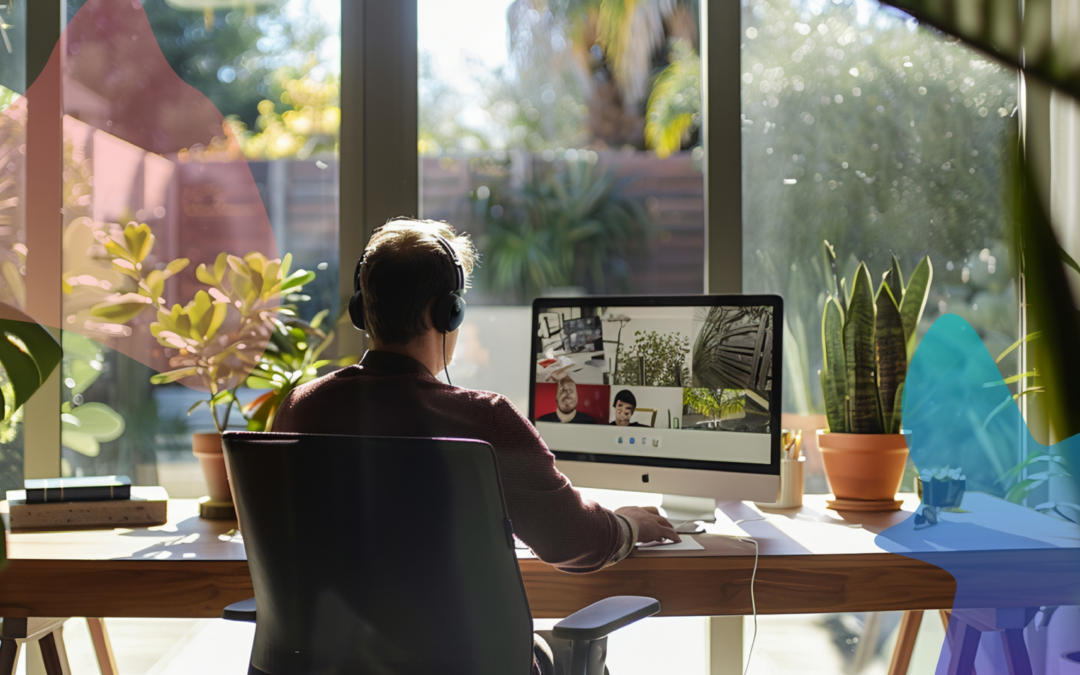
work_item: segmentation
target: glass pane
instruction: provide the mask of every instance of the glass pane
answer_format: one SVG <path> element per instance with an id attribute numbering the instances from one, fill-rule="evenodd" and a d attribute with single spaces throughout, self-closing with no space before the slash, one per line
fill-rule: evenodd
<path id="1" fill-rule="evenodd" d="M 0 267 L 16 271 L 25 264 L 26 240 L 22 207 L 25 201 L 25 159 L 19 148 L 25 143 L 26 110 L 24 104 L 17 104 L 26 88 L 26 4 L 9 0 L 0 4 Z M 19 409 L 7 420 L 0 423 L 0 491 L 23 488 L 23 410 Z M 21 309 L 25 308 L 14 286 L 0 283 L 0 302 Z M 6 405 L 10 406 L 15 394 L 5 375 L 1 377 L 0 386 Z"/>
<path id="2" fill-rule="evenodd" d="M 825 424 L 818 371 L 822 366 L 820 321 L 830 285 L 826 283 L 822 240 L 832 242 L 849 288 L 858 261 L 865 261 L 876 284 L 888 269 L 895 254 L 906 280 L 922 257 L 928 254 L 933 266 L 933 281 L 920 332 L 943 313 L 958 313 L 974 326 L 994 355 L 1017 339 L 1018 307 L 1005 236 L 1007 206 L 1001 201 L 1008 174 L 1006 159 L 1018 125 L 1016 73 L 890 9 L 865 0 L 832 2 L 744 0 L 742 16 L 742 92 L 744 216 L 744 289 L 748 292 L 775 292 L 785 296 L 785 425 L 804 427 L 804 441 Z M 828 492 L 816 452 L 808 452 L 807 490 Z"/>
<path id="3" fill-rule="evenodd" d="M 699 8 L 694 2 L 626 4 L 593 1 L 479 0 L 452 3 L 419 0 L 419 130 L 421 210 L 423 217 L 447 221 L 472 235 L 483 258 L 468 295 L 469 315 L 451 374 L 456 384 L 494 388 L 521 404 L 527 401 L 528 303 L 539 295 L 701 293 L 704 285 L 704 209 L 700 138 Z M 504 330 L 502 322 L 512 316 L 519 330 Z"/>
<path id="4" fill-rule="evenodd" d="M 309 320 L 325 309 L 331 322 L 337 315 L 338 149 L 340 74 L 340 3 L 335 0 L 286 0 L 226 3 L 203 0 L 148 0 L 125 11 L 104 12 L 98 0 L 68 0 L 68 28 L 65 34 L 65 280 L 71 288 L 65 297 L 64 384 L 63 471 L 69 475 L 127 474 L 138 484 L 163 484 L 173 497 L 197 497 L 207 492 L 191 447 L 191 434 L 216 428 L 207 406 L 188 409 L 208 394 L 185 386 L 201 376 L 190 373 L 182 382 L 150 383 L 155 374 L 183 368 L 204 368 L 217 340 L 247 324 L 230 309 L 220 329 L 206 327 L 203 352 L 170 343 L 151 331 L 151 322 L 165 323 L 153 309 L 187 305 L 209 291 L 209 303 L 221 300 L 196 267 L 202 262 L 218 278 L 237 269 L 233 262 L 214 268 L 220 253 L 242 257 L 255 250 L 270 259 L 291 255 L 292 268 L 316 272 L 301 295 L 285 295 L 300 319 Z M 121 304 L 116 293 L 140 295 L 131 301 L 154 305 L 150 312 Z M 130 252 L 142 246 L 145 260 L 127 260 L 115 248 L 117 242 Z M 153 236 L 152 245 L 126 231 L 144 223 Z M 237 398 L 248 403 L 265 392 L 241 387 Z M 234 407 L 228 426 L 244 429 L 245 417 Z M 114 314 L 102 315 L 101 303 L 114 305 Z"/>

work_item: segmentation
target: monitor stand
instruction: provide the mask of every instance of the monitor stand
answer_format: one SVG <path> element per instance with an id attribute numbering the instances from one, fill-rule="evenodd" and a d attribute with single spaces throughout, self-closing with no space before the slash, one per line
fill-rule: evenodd
<path id="1" fill-rule="evenodd" d="M 716 505 L 716 500 L 711 498 L 664 494 L 662 498 L 661 508 L 663 508 L 668 520 L 672 522 L 703 521 L 712 523 L 716 521 L 715 513 Z"/>

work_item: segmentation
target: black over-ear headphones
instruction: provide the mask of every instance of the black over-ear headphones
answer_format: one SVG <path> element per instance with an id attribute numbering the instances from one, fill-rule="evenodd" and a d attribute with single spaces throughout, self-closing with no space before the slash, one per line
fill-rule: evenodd
<path id="1" fill-rule="evenodd" d="M 444 334 L 454 331 L 462 324 L 465 314 L 466 304 L 460 294 L 465 288 L 465 273 L 463 265 L 453 248 L 445 238 L 436 233 L 435 238 L 453 262 L 455 271 L 455 286 L 453 290 L 435 301 L 432 311 L 432 318 L 435 329 Z M 354 293 L 349 302 L 348 311 L 353 324 L 359 330 L 365 330 L 364 311 L 364 303 L 361 287 L 361 273 L 367 252 L 365 251 L 358 261 L 354 275 Z"/>

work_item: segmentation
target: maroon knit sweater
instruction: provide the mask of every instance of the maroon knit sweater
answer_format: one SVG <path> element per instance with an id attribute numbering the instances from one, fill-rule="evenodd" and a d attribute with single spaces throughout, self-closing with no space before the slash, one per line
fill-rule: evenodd
<path id="1" fill-rule="evenodd" d="M 516 535 L 542 560 L 566 572 L 583 573 L 599 570 L 613 560 L 623 543 L 617 515 L 580 495 L 565 476 L 556 469 L 553 456 L 528 420 L 501 394 L 453 387 L 438 381 L 421 363 L 400 354 L 368 351 L 360 365 L 344 368 L 294 390 L 283 404 L 274 421 L 273 431 L 370 436 L 449 437 L 482 440 L 493 446 L 508 513 Z"/>

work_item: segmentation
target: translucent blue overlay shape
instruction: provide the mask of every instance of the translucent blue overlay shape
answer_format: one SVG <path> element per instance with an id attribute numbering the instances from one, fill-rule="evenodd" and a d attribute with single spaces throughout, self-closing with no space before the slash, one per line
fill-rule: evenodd
<path id="1" fill-rule="evenodd" d="M 903 390 L 902 417 L 912 458 L 919 471 L 960 468 L 966 478 L 965 513 L 942 511 L 938 524 L 915 530 L 915 514 L 876 537 L 879 548 L 943 568 L 957 580 L 949 638 L 961 633 L 960 620 L 986 628 L 1024 628 L 1040 607 L 1080 604 L 1080 526 L 1003 499 L 1013 479 L 998 480 L 1021 461 L 1022 453 L 1062 454 L 1076 461 L 1080 435 L 1046 447 L 1032 437 L 1008 386 L 975 330 L 961 317 L 945 314 L 930 327 L 913 357 Z M 1006 660 L 1004 632 L 983 631 L 976 664 L 978 674 L 1010 673 Z M 1035 673 L 1045 672 L 1040 664 L 1060 656 L 1030 654 Z M 950 653 L 947 640 L 936 672 L 948 673 Z"/>

